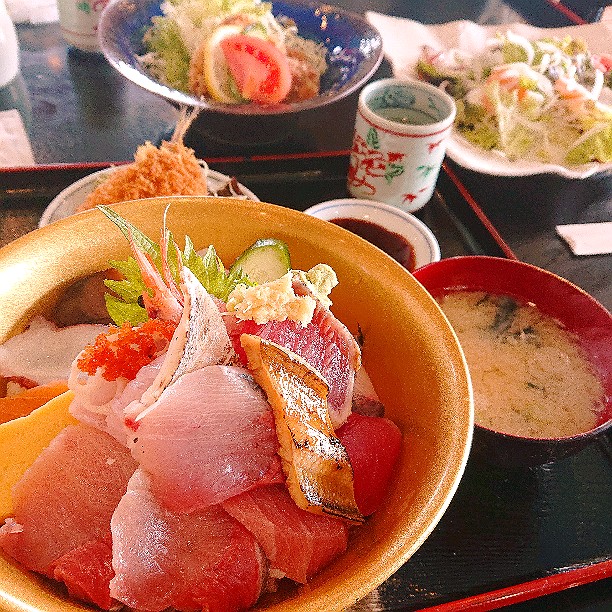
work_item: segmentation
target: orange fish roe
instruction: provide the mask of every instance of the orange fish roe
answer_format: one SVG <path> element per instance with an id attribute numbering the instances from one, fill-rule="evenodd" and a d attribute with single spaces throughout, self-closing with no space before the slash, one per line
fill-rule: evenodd
<path id="1" fill-rule="evenodd" d="M 98 368 L 102 368 L 102 377 L 110 382 L 122 377 L 132 381 L 140 369 L 151 362 L 167 347 L 176 327 L 175 323 L 158 319 L 150 319 L 139 327 L 135 328 L 125 321 L 120 328 L 111 326 L 107 332 L 98 336 L 93 344 L 86 347 L 77 361 L 77 367 L 82 371 L 93 376 Z"/>

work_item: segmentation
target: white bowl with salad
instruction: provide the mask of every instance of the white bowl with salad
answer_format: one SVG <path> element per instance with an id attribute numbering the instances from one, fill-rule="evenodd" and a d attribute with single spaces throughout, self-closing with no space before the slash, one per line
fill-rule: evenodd
<path id="1" fill-rule="evenodd" d="M 466 168 L 488 174 L 502 176 L 524 176 L 542 174 L 555 174 L 570 178 L 586 178 L 598 172 L 609 172 L 612 168 L 612 58 L 609 45 L 610 33 L 604 24 L 591 24 L 566 28 L 544 29 L 521 24 L 498 26 L 482 26 L 466 21 L 430 26 L 402 19 L 402 35 L 411 42 L 408 49 L 400 49 L 397 38 L 398 23 L 384 16 L 369 13 L 370 21 L 382 32 L 386 51 L 398 76 L 417 76 L 443 88 L 455 98 L 458 108 L 454 134 L 447 147 L 449 157 Z"/>

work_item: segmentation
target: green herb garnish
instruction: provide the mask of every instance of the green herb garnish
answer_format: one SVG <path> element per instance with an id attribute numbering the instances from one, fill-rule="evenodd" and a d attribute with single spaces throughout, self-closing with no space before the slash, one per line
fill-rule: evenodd
<path id="1" fill-rule="evenodd" d="M 178 260 L 180 256 L 182 264 L 192 272 L 210 294 L 226 302 L 232 290 L 239 284 L 250 286 L 256 285 L 240 268 L 227 273 L 221 260 L 211 244 L 203 258 L 196 252 L 189 236 L 185 236 L 185 248 L 183 253 L 175 244 L 172 235 L 166 228 L 164 214 L 164 231 L 168 244 L 168 263 L 170 271 L 175 281 L 179 283 Z M 140 325 L 148 319 L 147 313 L 141 302 L 141 296 L 148 288 L 142 277 L 138 263 L 132 256 L 125 260 L 108 262 L 123 276 L 122 280 L 104 280 L 105 285 L 116 295 L 106 294 L 105 299 L 107 310 L 111 318 L 117 325 L 122 325 L 126 321 L 133 325 Z M 107 206 L 97 206 L 106 215 L 136 247 L 149 255 L 160 273 L 162 269 L 161 247 L 129 222 Z"/>

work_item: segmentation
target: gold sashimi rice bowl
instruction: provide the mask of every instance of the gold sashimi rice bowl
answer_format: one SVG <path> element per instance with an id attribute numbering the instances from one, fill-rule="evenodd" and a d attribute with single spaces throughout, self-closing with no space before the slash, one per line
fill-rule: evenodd
<path id="1" fill-rule="evenodd" d="M 158 241 L 165 207 L 171 203 L 166 222 L 181 247 L 187 233 L 199 250 L 212 243 L 226 266 L 259 237 L 276 237 L 288 243 L 294 268 L 307 270 L 321 261 L 334 267 L 340 283 L 331 293 L 333 313 L 354 333 L 363 336 L 363 361 L 387 413 L 403 432 L 402 451 L 384 504 L 365 524 L 352 531 L 347 551 L 301 588 L 284 590 L 261 598 L 255 609 L 293 612 L 342 610 L 364 597 L 398 570 L 418 549 L 441 518 L 457 488 L 468 457 L 473 429 L 473 406 L 471 386 L 465 360 L 455 334 L 433 299 L 408 272 L 377 248 L 344 229 L 296 211 L 272 205 L 229 198 L 175 197 L 123 203 L 112 207 L 152 238 Z M 65 288 L 77 280 L 107 268 L 108 260 L 128 257 L 129 245 L 117 229 L 97 210 L 64 219 L 22 237 L 0 250 L 0 343 L 24 329 L 34 315 L 47 313 Z M 92 609 L 66 597 L 61 590 L 0 555 L 0 610 L 15 612 L 51 612 Z"/>

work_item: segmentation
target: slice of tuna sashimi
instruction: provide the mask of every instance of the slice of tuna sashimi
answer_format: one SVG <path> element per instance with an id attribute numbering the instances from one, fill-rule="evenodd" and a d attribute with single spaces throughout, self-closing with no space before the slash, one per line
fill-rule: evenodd
<path id="1" fill-rule="evenodd" d="M 245 334 L 255 335 L 275 343 L 294 352 L 320 373 L 329 386 L 328 405 L 333 427 L 339 427 L 346 419 L 351 411 L 353 389 L 355 374 L 360 366 L 360 348 L 350 332 L 327 308 L 317 302 L 313 317 L 310 323 L 304 327 L 301 323 L 289 320 L 257 324 L 251 320 L 240 320 L 229 316 L 225 319 L 235 350 L 246 365 L 246 356 L 240 344 L 240 335 Z"/>
<path id="2" fill-rule="evenodd" d="M 134 457 L 151 477 L 154 492 L 166 507 L 173 510 L 188 511 L 213 505 L 256 486 L 284 480 L 277 451 L 278 447 L 272 411 L 263 392 L 245 369 L 233 366 L 208 366 L 182 376 L 167 388 L 151 410 L 141 419 L 130 443 Z"/>
<path id="3" fill-rule="evenodd" d="M 109 610 L 117 605 L 110 596 L 110 581 L 114 574 L 112 567 L 112 551 L 110 529 L 108 536 L 102 539 L 89 542 L 82 546 L 67 553 L 52 563 L 53 577 L 66 585 L 69 593 L 72 597 L 86 602 L 93 603 L 102 609 Z"/>
<path id="4" fill-rule="evenodd" d="M 283 484 L 258 488 L 227 500 L 222 505 L 225 510 L 252 532 L 264 551 L 270 563 L 271 574 L 280 577 L 285 576 L 300 583 L 304 583 L 332 560 L 336 556 L 346 550 L 349 529 L 344 521 L 327 516 L 317 515 L 299 508 L 292 499 Z"/>
<path id="5" fill-rule="evenodd" d="M 125 447 L 106 434 L 86 425 L 81 424 L 66 427 L 39 456 L 13 488 L 14 516 L 0 530 L 0 547 L 27 568 L 53 577 L 53 563 L 61 557 L 90 542 L 108 537 L 110 530 L 110 520 L 115 508 L 125 491 L 129 479 L 136 468 L 136 464 Z"/>
<path id="6" fill-rule="evenodd" d="M 251 533 L 218 506 L 190 513 L 174 512 L 163 507 L 152 493 L 149 478 L 143 470 L 137 470 L 130 481 L 127 492 L 121 500 L 112 518 L 114 577 L 111 581 L 111 593 L 114 598 L 132 608 L 150 612 L 156 612 L 171 607 L 181 611 L 204 610 L 211 612 L 230 612 L 245 609 L 254 604 L 261 592 L 267 569 L 264 555 Z"/>
<path id="7" fill-rule="evenodd" d="M 402 435 L 397 425 L 387 418 L 369 416 L 353 413 L 349 417 L 346 423 L 335 432 L 347 452 L 353 469 L 355 499 L 359 509 L 364 516 L 368 516 L 377 510 L 381 505 L 398 458 L 402 442 Z"/>

